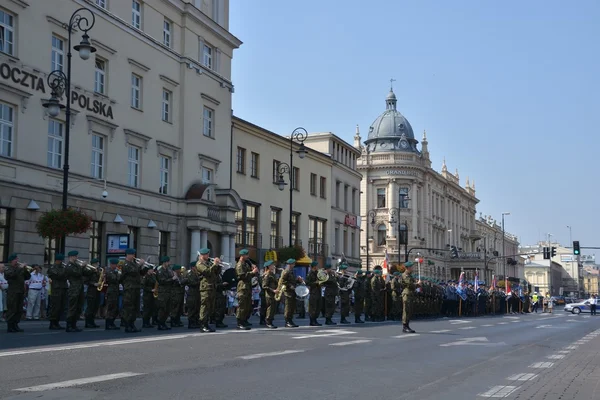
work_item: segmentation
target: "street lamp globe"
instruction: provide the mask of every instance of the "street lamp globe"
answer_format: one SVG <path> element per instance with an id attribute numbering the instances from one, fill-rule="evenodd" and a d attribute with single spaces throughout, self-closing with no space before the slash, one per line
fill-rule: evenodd
<path id="1" fill-rule="evenodd" d="M 284 190 L 287 183 L 284 181 L 283 176 L 280 176 L 280 177 L 277 183 L 278 185 L 279 190 L 282 191 Z"/>
<path id="2" fill-rule="evenodd" d="M 61 104 L 59 100 L 54 93 L 53 93 L 52 97 L 46 102 L 42 104 L 47 110 L 48 114 L 52 117 L 56 117 L 60 114 L 60 110 L 65 107 L 65 106 Z"/>
<path id="3" fill-rule="evenodd" d="M 89 41 L 89 37 L 86 33 L 82 36 L 82 40 L 79 45 L 74 46 L 74 49 L 79 52 L 80 58 L 83 60 L 87 60 L 90 58 L 91 54 L 92 53 L 96 52 L 96 48 L 91 45 Z"/>
<path id="4" fill-rule="evenodd" d="M 296 152 L 298 155 L 300 159 L 304 159 L 306 155 L 306 149 L 303 143 L 301 143 L 299 148 Z"/>

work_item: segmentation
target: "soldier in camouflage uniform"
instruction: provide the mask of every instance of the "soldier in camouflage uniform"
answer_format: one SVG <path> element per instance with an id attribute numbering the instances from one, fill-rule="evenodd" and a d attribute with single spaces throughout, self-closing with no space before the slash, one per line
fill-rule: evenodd
<path id="1" fill-rule="evenodd" d="M 364 302 L 365 294 L 364 296 L 365 275 L 364 277 L 363 272 L 360 268 L 356 273 L 355 278 L 355 283 L 353 288 L 354 292 L 354 303 L 355 323 L 364 323 L 364 321 L 360 318 L 364 308 Z"/>
<path id="2" fill-rule="evenodd" d="M 100 326 L 95 323 L 95 317 L 98 310 L 99 303 L 100 291 L 97 290 L 100 277 L 100 273 L 101 269 L 99 265 L 99 258 L 93 258 L 90 262 L 90 264 L 98 269 L 94 272 L 90 272 L 87 276 L 84 277 L 84 284 L 87 285 L 87 291 L 85 297 L 86 304 L 85 319 L 85 328 L 99 328 Z"/>
<path id="3" fill-rule="evenodd" d="M 209 317 L 214 314 L 214 310 L 216 299 L 217 282 L 220 276 L 221 266 L 219 258 L 215 258 L 213 263 L 209 263 L 209 255 L 210 251 L 208 248 L 204 248 L 199 251 L 200 255 L 198 262 L 196 264 L 197 269 L 202 278 L 200 282 L 200 299 L 201 303 L 200 308 L 200 321 L 202 332 L 213 332 L 216 330 L 209 325 Z"/>
<path id="4" fill-rule="evenodd" d="M 64 256 L 63 254 L 56 254 L 54 264 L 49 268 L 48 275 L 51 282 L 50 308 L 49 317 L 50 324 L 48 329 L 52 330 L 60 330 L 65 329 L 59 323 L 60 317 L 66 306 L 68 299 L 67 294 L 68 286 L 66 272 L 66 268 L 63 264 Z"/>
<path id="5" fill-rule="evenodd" d="M 284 310 L 285 326 L 290 328 L 299 327 L 293 321 L 294 313 L 296 309 L 296 295 L 295 291 L 296 285 L 296 279 L 294 275 L 294 268 L 296 260 L 291 258 L 286 261 L 286 269 L 282 271 L 278 285 L 278 290 L 283 291 L 283 295 L 285 296 L 285 306 Z"/>
<path id="6" fill-rule="evenodd" d="M 344 275 L 339 275 L 338 279 L 340 302 L 340 314 L 341 318 L 340 320 L 340 324 L 349 324 L 351 323 L 345 318 L 349 317 L 350 307 L 350 293 L 351 289 L 345 289 L 348 285 L 348 277 Z M 347 264 L 340 264 L 338 268 L 342 274 L 348 267 Z"/>
<path id="7" fill-rule="evenodd" d="M 331 264 L 326 264 L 324 268 L 329 276 L 328 280 L 324 282 L 325 290 L 324 300 L 326 312 L 326 318 L 325 325 L 338 325 L 331 320 L 335 311 L 335 304 L 336 296 L 338 295 L 339 289 L 335 272 L 331 270 Z"/>
<path id="8" fill-rule="evenodd" d="M 317 320 L 319 313 L 321 309 L 321 287 L 317 278 L 318 268 L 318 262 L 314 261 L 311 263 L 310 270 L 306 278 L 306 284 L 309 289 L 309 300 L 308 309 L 310 321 L 310 326 L 323 326 Z"/>
<path id="9" fill-rule="evenodd" d="M 273 261 L 269 259 L 264 265 L 266 269 L 264 274 L 262 278 L 262 287 L 265 294 L 267 308 L 266 313 L 266 326 L 271 329 L 276 329 L 277 327 L 273 323 L 274 318 L 277 305 L 277 301 L 275 300 L 275 296 L 277 293 L 278 281 L 275 275 L 275 265 Z"/>
<path id="10" fill-rule="evenodd" d="M 87 276 L 86 268 L 76 263 L 78 256 L 78 251 L 71 251 L 68 253 L 69 261 L 66 270 L 66 275 L 69 282 L 68 295 L 69 300 L 68 302 L 69 306 L 68 310 L 66 332 L 81 332 L 82 330 L 76 326 L 82 312 L 84 300 L 84 291 L 83 286 L 84 272 Z"/>
<path id="11" fill-rule="evenodd" d="M 26 268 L 18 265 L 18 254 L 11 254 L 8 258 L 10 265 L 5 270 L 5 278 L 9 285 L 7 292 L 7 333 L 13 333 L 22 332 L 25 331 L 18 326 L 23 313 L 24 293 L 24 282 L 30 279 L 31 275 Z"/>
<path id="12" fill-rule="evenodd" d="M 173 281 L 171 289 L 171 299 L 170 322 L 171 328 L 184 326 L 181 321 L 181 317 L 185 296 L 185 287 L 187 283 L 187 278 L 182 275 L 182 265 L 174 265 L 170 267 L 174 274 L 177 279 Z"/>
<path id="13" fill-rule="evenodd" d="M 156 272 L 155 270 L 148 270 L 148 271 L 142 280 L 143 292 L 143 324 L 142 328 L 152 328 L 156 325 L 151 324 L 151 320 L 154 316 L 156 311 L 156 307 L 154 295 L 154 288 L 157 281 Z"/>
<path id="14" fill-rule="evenodd" d="M 158 288 L 158 296 L 156 300 L 158 326 L 157 330 L 170 330 L 171 328 L 165 324 L 171 310 L 172 294 L 172 289 L 177 279 L 170 267 L 170 258 L 167 256 L 162 256 L 159 261 L 161 264 L 157 269 L 156 277 L 159 285 Z"/>
<path id="15" fill-rule="evenodd" d="M 392 294 L 392 299 L 391 314 L 392 320 L 397 321 L 401 320 L 402 316 L 402 284 L 400 278 L 401 272 L 395 271 L 392 278 L 390 287 Z"/>
<path id="16" fill-rule="evenodd" d="M 229 282 L 223 282 L 222 273 L 224 266 L 221 265 L 221 272 L 217 276 L 216 281 L 215 304 L 214 311 L 212 316 L 212 320 L 214 320 L 215 326 L 217 328 L 227 328 L 229 325 L 224 324 L 224 320 L 227 310 L 227 291 L 229 287 Z"/>
<path id="17" fill-rule="evenodd" d="M 364 305 L 365 321 L 372 321 L 372 297 L 371 282 L 373 278 L 373 271 L 367 271 L 366 276 L 364 282 Z"/>
<path id="18" fill-rule="evenodd" d="M 196 267 L 197 260 L 196 262 L 192 262 L 188 265 L 189 269 L 187 276 L 188 293 L 186 302 L 188 321 L 188 329 L 197 329 L 202 327 L 199 322 L 200 302 L 200 282 L 202 278 Z"/>
<path id="19" fill-rule="evenodd" d="M 141 258 L 137 264 L 135 260 L 136 249 L 129 248 L 125 251 L 126 255 L 126 259 L 122 269 L 122 281 L 124 291 L 123 296 L 122 320 L 125 324 L 125 333 L 135 333 L 141 331 L 135 326 L 135 322 L 140 309 L 140 300 L 141 278 L 148 270 L 143 268 L 145 261 Z"/>
<path id="20" fill-rule="evenodd" d="M 262 284 L 262 279 L 266 270 L 263 270 L 258 280 L 258 285 L 260 289 L 259 295 L 260 301 L 260 320 L 259 324 L 262 325 L 266 325 L 267 303 L 265 290 Z M 226 296 L 225 298 L 225 304 L 226 302 Z M 265 265 L 266 267 L 266 262 Z"/>
<path id="21" fill-rule="evenodd" d="M 402 319 L 403 325 L 403 333 L 415 333 L 415 331 L 411 329 L 409 325 L 412 314 L 412 307 L 414 299 L 415 290 L 417 286 L 421 284 L 420 280 L 417 283 L 412 275 L 413 262 L 407 262 L 404 264 L 406 269 L 402 276 L 402 284 L 404 289 L 402 293 L 403 309 L 403 315 Z"/>
<path id="22" fill-rule="evenodd" d="M 373 270 L 374 276 L 371 281 L 371 288 L 372 304 L 371 309 L 372 317 L 372 321 L 377 322 L 384 321 L 384 315 L 385 307 L 384 300 L 386 293 L 386 287 L 384 279 L 382 275 L 382 271 L 381 267 L 377 268 Z"/>
<path id="23" fill-rule="evenodd" d="M 247 321 L 252 311 L 252 286 L 251 284 L 252 278 L 258 275 L 258 268 L 254 265 L 251 266 L 248 260 L 249 252 L 246 248 L 239 251 L 240 258 L 236 266 L 236 273 L 238 281 L 237 287 L 238 305 L 237 313 L 236 314 L 238 329 L 245 330 L 250 329 L 251 324 Z"/>
<path id="24" fill-rule="evenodd" d="M 117 267 L 119 260 L 117 259 L 110 259 L 109 262 L 110 266 L 106 271 L 106 282 L 108 286 L 106 293 L 105 299 L 107 307 L 105 323 L 105 330 L 120 330 L 114 323 L 115 320 L 118 313 L 118 308 L 119 286 L 121 281 L 122 273 Z"/>

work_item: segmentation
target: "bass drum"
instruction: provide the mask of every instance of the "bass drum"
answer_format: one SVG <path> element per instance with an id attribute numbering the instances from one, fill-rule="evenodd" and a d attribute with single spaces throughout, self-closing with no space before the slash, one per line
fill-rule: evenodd
<path id="1" fill-rule="evenodd" d="M 296 296 L 297 300 L 302 300 L 307 297 L 309 293 L 309 289 L 307 286 L 303 285 L 300 285 L 295 288 Z"/>
<path id="2" fill-rule="evenodd" d="M 232 288 L 237 286 L 238 279 L 235 270 L 235 268 L 229 268 L 224 271 L 222 275 L 222 281 L 224 282 L 228 282 L 229 284 L 229 288 Z"/>

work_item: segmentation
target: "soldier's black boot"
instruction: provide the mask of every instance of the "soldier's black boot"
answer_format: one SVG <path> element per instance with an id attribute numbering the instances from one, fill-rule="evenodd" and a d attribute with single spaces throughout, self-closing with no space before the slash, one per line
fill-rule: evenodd
<path id="1" fill-rule="evenodd" d="M 108 319 L 105 319 L 105 330 L 112 330 L 110 329 L 111 327 L 110 319 L 106 318 Z"/>
<path id="2" fill-rule="evenodd" d="M 96 322 L 92 319 L 88 318 L 86 318 L 85 324 L 85 328 L 98 328 L 99 326 L 94 323 Z"/>
<path id="3" fill-rule="evenodd" d="M 244 321 L 244 324 L 248 327 L 250 327 L 254 324 L 250 323 L 247 319 Z"/>
<path id="4" fill-rule="evenodd" d="M 345 319 L 347 318 L 343 317 L 342 317 L 340 321 L 340 324 L 350 324 L 350 322 Z"/>
<path id="5" fill-rule="evenodd" d="M 267 320 L 266 323 L 266 327 L 270 329 L 277 329 L 277 326 L 273 325 L 273 321 L 271 320 Z"/>
<path id="6" fill-rule="evenodd" d="M 219 320 L 221 321 L 217 321 L 216 326 L 216 328 L 227 328 L 228 326 L 228 325 L 223 323 L 223 320 Z"/>
<path id="7" fill-rule="evenodd" d="M 144 318 L 142 327 L 145 328 L 151 328 L 154 326 L 150 324 L 150 320 L 149 319 L 145 319 Z"/>
<path id="8" fill-rule="evenodd" d="M 167 323 L 159 321 L 158 324 L 157 330 L 163 331 L 164 330 L 170 330 L 170 328 L 165 324 Z"/>
<path id="9" fill-rule="evenodd" d="M 155 327 L 156 326 L 160 324 L 158 323 L 156 318 L 153 317 L 151 323 L 151 327 Z"/>
<path id="10" fill-rule="evenodd" d="M 204 324 L 202 327 L 202 331 L 206 333 L 216 332 L 215 331 L 215 329 L 213 328 L 208 324 Z"/>
<path id="11" fill-rule="evenodd" d="M 114 319 L 109 319 L 109 330 L 120 330 L 120 328 L 116 326 L 114 322 L 116 320 Z"/>
<path id="12" fill-rule="evenodd" d="M 355 323 L 364 323 L 364 321 L 360 319 L 359 315 L 358 317 L 355 317 Z"/>
<path id="13" fill-rule="evenodd" d="M 295 324 L 291 318 L 290 320 L 286 321 L 286 322 L 285 326 L 290 328 L 294 328 L 299 326 Z"/>
<path id="14" fill-rule="evenodd" d="M 266 325 L 267 323 L 265 319 L 266 318 L 261 318 L 259 324 L 262 325 Z"/>
<path id="15" fill-rule="evenodd" d="M 239 319 L 237 321 L 237 328 L 240 330 L 249 330 L 252 329 L 243 322 L 246 322 Z"/>
<path id="16" fill-rule="evenodd" d="M 406 325 L 406 326 L 408 330 L 409 333 L 415 333 L 415 331 L 410 328 L 409 324 Z"/>
<path id="17" fill-rule="evenodd" d="M 7 333 L 12 333 L 19 332 L 15 330 L 13 325 L 15 325 L 11 322 L 7 322 Z"/>
<path id="18" fill-rule="evenodd" d="M 131 331 L 131 333 L 136 333 L 141 332 L 141 329 L 138 329 L 135 324 L 135 322 L 131 322 L 128 326 L 130 327 Z"/>
<path id="19" fill-rule="evenodd" d="M 337 323 L 333 322 L 331 318 L 326 318 L 325 325 L 337 325 Z"/>

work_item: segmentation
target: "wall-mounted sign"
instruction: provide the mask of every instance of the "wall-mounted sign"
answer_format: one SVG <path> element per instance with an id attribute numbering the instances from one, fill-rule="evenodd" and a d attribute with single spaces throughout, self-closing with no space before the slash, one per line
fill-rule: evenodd
<path id="1" fill-rule="evenodd" d="M 349 226 L 356 227 L 357 225 L 357 218 L 356 216 L 346 215 L 345 217 L 344 224 Z"/>
<path id="2" fill-rule="evenodd" d="M 479 252 L 458 252 L 458 258 L 463 259 L 481 259 L 481 253 Z"/>
<path id="3" fill-rule="evenodd" d="M 107 254 L 124 254 L 126 249 L 129 248 L 129 235 L 125 234 L 107 234 Z"/>
<path id="4" fill-rule="evenodd" d="M 390 170 L 386 171 L 387 176 L 388 175 L 402 175 L 413 176 L 417 176 L 419 175 L 417 171 L 407 170 Z"/>
<path id="5" fill-rule="evenodd" d="M 565 254 L 561 254 L 560 257 L 561 262 L 573 262 L 574 260 L 574 259 L 573 255 Z"/>

